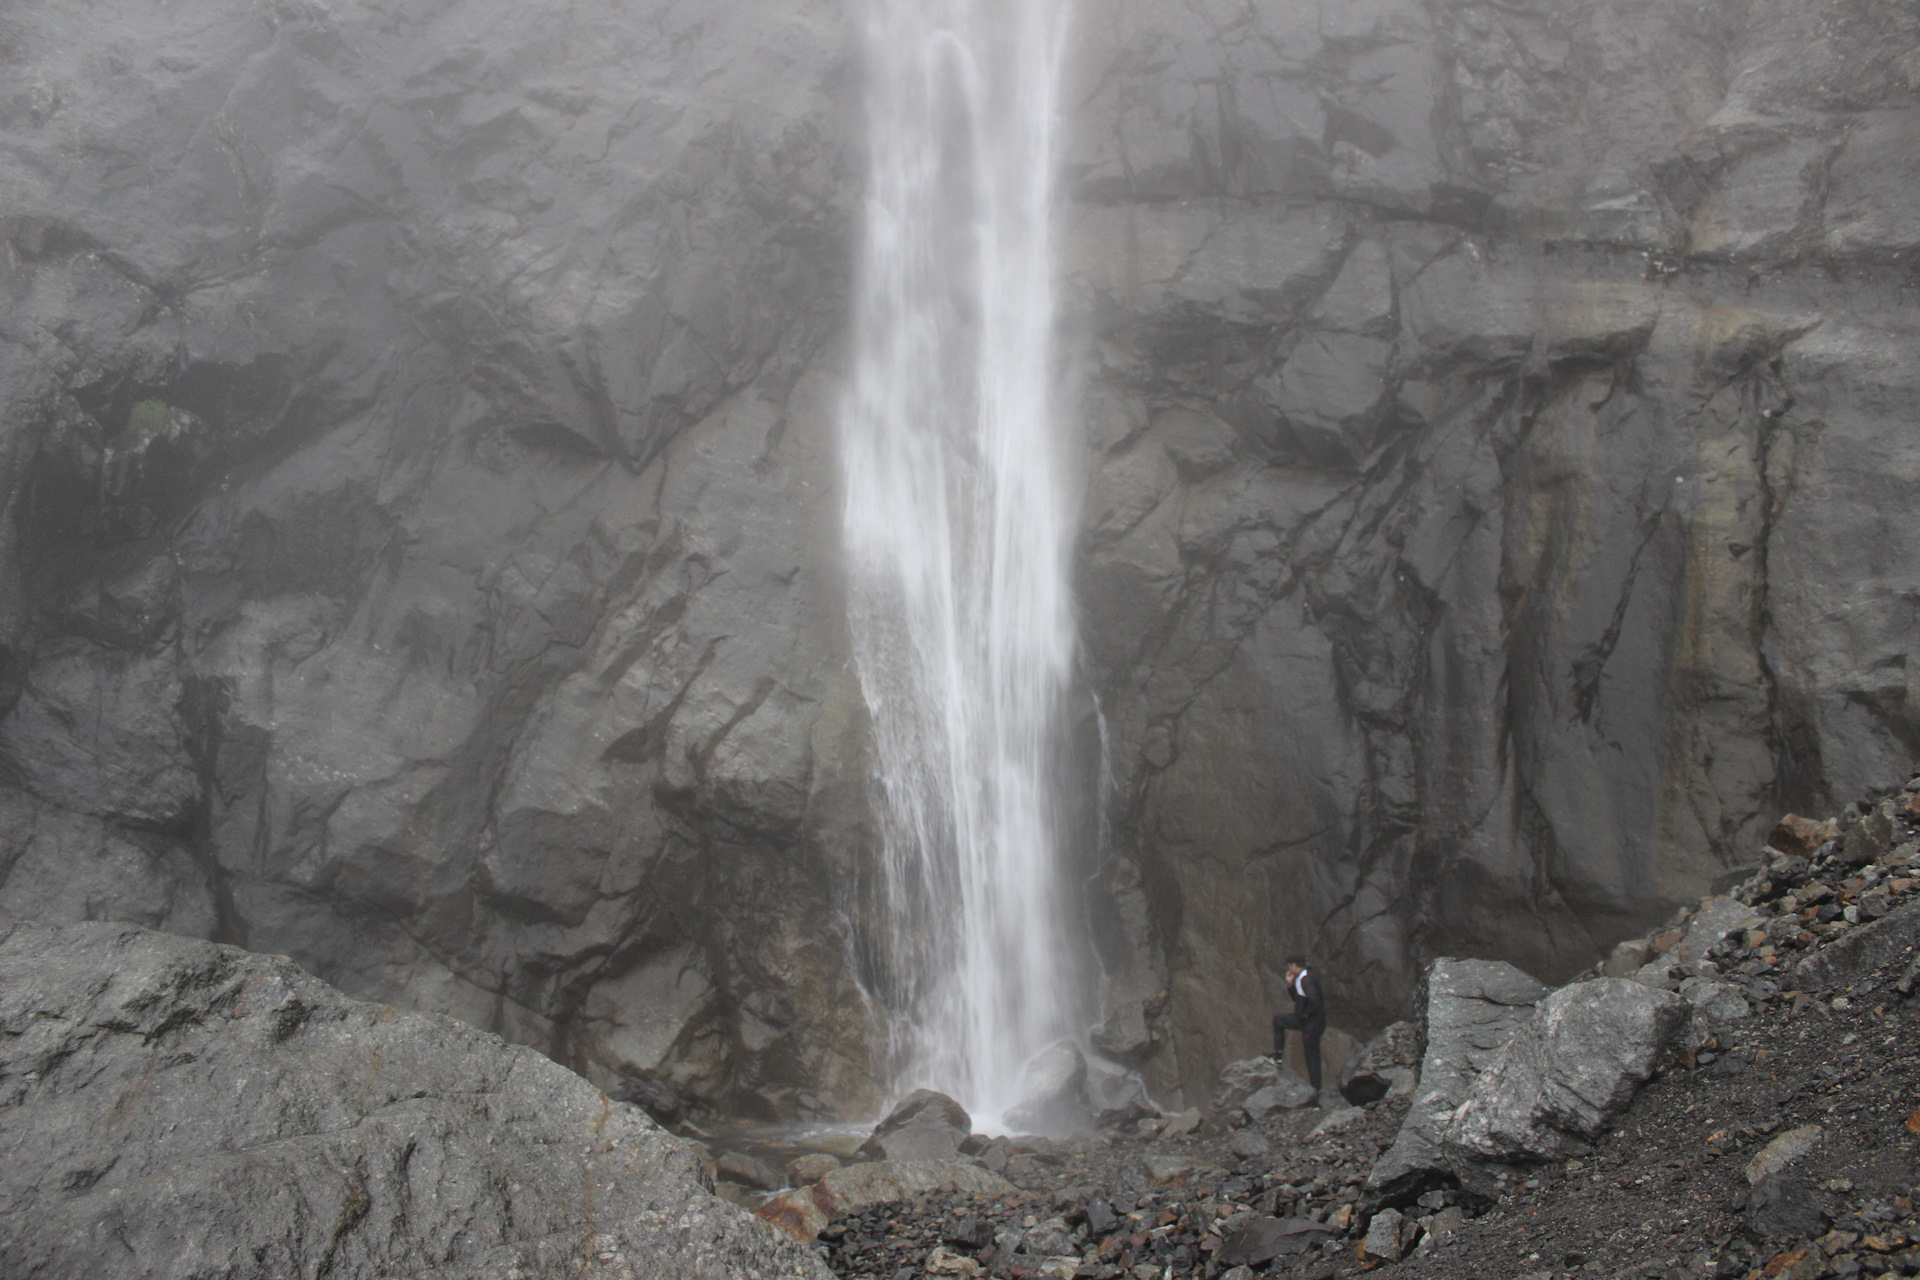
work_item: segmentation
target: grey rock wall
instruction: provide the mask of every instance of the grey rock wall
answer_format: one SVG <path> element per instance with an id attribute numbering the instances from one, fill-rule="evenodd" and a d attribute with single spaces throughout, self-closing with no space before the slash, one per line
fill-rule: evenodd
<path id="1" fill-rule="evenodd" d="M 28 918 L 118 918 L 288 954 L 355 995 L 445 1012 L 545 1049 L 604 1085 L 644 1070 L 727 1107 L 788 1113 L 870 1105 L 864 1022 L 832 884 L 857 847 L 866 780 L 832 577 L 832 345 L 843 327 L 850 202 L 847 15 L 830 4 L 205 3 L 159 9 L 110 3 L 14 5 L 5 17 L 0 354 L 8 540 L 0 596 L 5 648 L 0 909 Z"/>
<path id="2" fill-rule="evenodd" d="M 0 910 L 36 919 L 122 919 L 288 954 L 355 995 L 450 1013 L 546 1050 L 604 1085 L 641 1070 L 727 1107 L 789 1114 L 874 1107 L 852 929 L 869 845 L 863 711 L 848 672 L 834 564 L 832 425 L 859 196 L 856 10 L 847 2 L 210 0 L 170 7 L 31 1 L 0 21 L 0 484 Z M 1422 964 L 1439 954 L 1499 957 L 1558 982 L 1746 861 L 1781 810 L 1836 808 L 1920 754 L 1906 665 L 1919 579 L 1919 412 L 1920 23 L 1902 7 L 1790 2 L 1118 1 L 1084 12 L 1075 45 L 1066 266 L 1087 449 L 1079 580 L 1087 679 L 1085 814 L 1104 809 L 1108 846 L 1089 855 L 1104 983 L 1098 1047 L 1171 1089 L 1263 1048 L 1287 951 L 1314 954 L 1341 1026 L 1359 1032 L 1402 1015 Z"/>
<path id="3" fill-rule="evenodd" d="M 1168 1081 L 1204 1079 L 1263 1044 L 1290 950 L 1319 959 L 1335 1022 L 1360 1029 L 1402 1015 L 1418 967 L 1436 953 L 1501 957 L 1556 983 L 1748 861 L 1783 808 L 1838 806 L 1907 769 L 1920 747 L 1908 667 L 1920 541 L 1905 514 L 1919 497 L 1920 18 L 1895 9 L 1750 0 L 1681 4 L 1380 0 L 1272 5 L 1193 1 L 1108 5 L 1084 35 L 1076 100 L 1070 281 L 1088 371 L 1088 513 L 1079 566 L 1087 646 L 1114 762 L 1112 897 L 1140 903 L 1146 949 L 1115 945 L 1113 996 L 1146 1009 Z"/>

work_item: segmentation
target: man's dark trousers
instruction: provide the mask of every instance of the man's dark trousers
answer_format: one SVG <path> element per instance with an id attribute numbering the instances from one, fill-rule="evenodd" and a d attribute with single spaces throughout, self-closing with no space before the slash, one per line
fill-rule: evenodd
<path id="1" fill-rule="evenodd" d="M 1279 1014 L 1273 1018 L 1274 1054 L 1276 1061 L 1283 1061 L 1286 1032 L 1292 1030 L 1302 1033 L 1304 1051 L 1310 1084 L 1317 1092 L 1322 1086 L 1321 1038 L 1327 1026 L 1324 999 L 1318 977 L 1309 969 L 1301 975 L 1301 991 L 1292 990 L 1295 1012 Z"/>

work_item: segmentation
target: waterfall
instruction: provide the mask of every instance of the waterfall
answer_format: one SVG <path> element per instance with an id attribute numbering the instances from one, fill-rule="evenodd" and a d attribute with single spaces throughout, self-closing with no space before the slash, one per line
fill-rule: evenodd
<path id="1" fill-rule="evenodd" d="M 884 850 L 866 926 L 867 981 L 891 1019 L 894 1086 L 942 1088 L 992 1125 L 1020 1100 L 1020 1071 L 1031 1055 L 1077 1027 L 1053 796 L 1074 640 L 1067 576 L 1072 521 L 1055 422 L 1053 198 L 1066 0 L 867 0 L 869 176 L 851 388 L 842 412 L 844 527 L 853 650 L 875 737 Z"/>

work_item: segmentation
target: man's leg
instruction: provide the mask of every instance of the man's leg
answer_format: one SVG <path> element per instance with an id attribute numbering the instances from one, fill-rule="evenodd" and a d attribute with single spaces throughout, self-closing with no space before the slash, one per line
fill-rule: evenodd
<path id="1" fill-rule="evenodd" d="M 1302 1028 L 1304 1054 L 1307 1066 L 1309 1082 L 1317 1093 L 1322 1087 L 1321 1039 L 1324 1027 Z"/>
<path id="2" fill-rule="evenodd" d="M 1273 1016 L 1273 1027 L 1274 1047 L 1272 1057 L 1277 1062 L 1283 1061 L 1286 1033 L 1289 1029 L 1304 1031 L 1302 1020 L 1297 1014 L 1283 1013 Z"/>

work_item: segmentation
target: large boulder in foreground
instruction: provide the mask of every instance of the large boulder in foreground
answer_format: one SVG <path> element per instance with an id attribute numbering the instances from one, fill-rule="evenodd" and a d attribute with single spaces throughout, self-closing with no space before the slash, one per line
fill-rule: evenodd
<path id="1" fill-rule="evenodd" d="M 665 1280 L 824 1280 L 828 1273 L 806 1249 L 711 1194 L 688 1146 L 543 1056 L 444 1018 L 354 1002 L 284 959 L 116 925 L 5 923 L 0 929 L 0 1273 L 10 1277 L 327 1276 L 335 1280 L 405 1276 L 419 1280 Z"/>
<path id="2" fill-rule="evenodd" d="M 1541 1001 L 1534 1016 L 1479 1075 L 1445 1131 L 1445 1147 L 1453 1172 L 1469 1190 L 1492 1195 L 1504 1166 L 1558 1159 L 1578 1153 L 1622 1112 L 1690 1022 L 1694 1009 L 1688 998 L 1626 979 L 1603 978 L 1562 987 Z"/>
<path id="3" fill-rule="evenodd" d="M 1425 1048 L 1417 1089 L 1396 1140 L 1374 1165 L 1362 1193 L 1363 1212 L 1409 1203 L 1425 1189 L 1454 1177 L 1442 1142 L 1454 1109 L 1467 1097 L 1480 1073 L 1491 1065 L 1513 1036 L 1532 1018 L 1534 1007 L 1547 993 L 1547 987 L 1505 962 L 1440 958 L 1427 967 L 1422 1024 Z"/>

